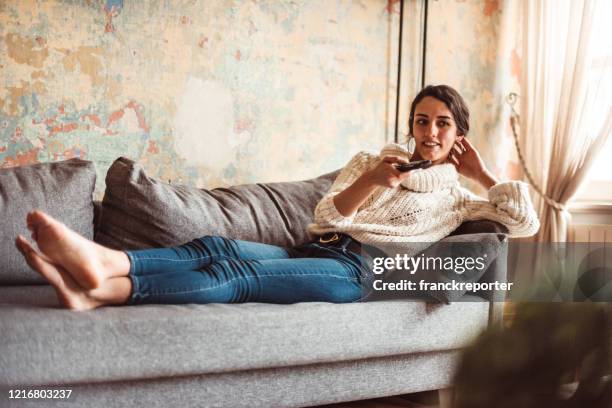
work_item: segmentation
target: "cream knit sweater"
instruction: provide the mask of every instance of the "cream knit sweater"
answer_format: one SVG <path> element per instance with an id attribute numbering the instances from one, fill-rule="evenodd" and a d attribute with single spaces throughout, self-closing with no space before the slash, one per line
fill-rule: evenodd
<path id="1" fill-rule="evenodd" d="M 365 244 L 412 242 L 436 242 L 455 230 L 463 221 L 482 219 L 498 221 L 507 227 L 511 238 L 534 235 L 539 228 L 539 221 L 531 203 L 527 184 L 520 181 L 505 181 L 492 186 L 488 192 L 488 200 L 476 195 L 459 185 L 458 174 L 453 164 L 434 165 L 427 169 L 414 170 L 401 184 L 394 188 L 378 187 L 352 217 L 346 217 L 338 212 L 332 198 L 349 186 L 364 172 L 375 167 L 387 154 L 409 158 L 409 152 L 401 145 L 393 143 L 385 146 L 379 154 L 363 151 L 355 155 L 343 169 L 333 183 L 330 190 L 315 207 L 314 222 L 307 227 L 310 234 L 319 235 L 328 232 L 342 232 Z"/>

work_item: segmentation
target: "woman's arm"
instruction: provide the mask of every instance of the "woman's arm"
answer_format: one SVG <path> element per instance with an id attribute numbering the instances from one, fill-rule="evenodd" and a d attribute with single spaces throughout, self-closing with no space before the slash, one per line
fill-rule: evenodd
<path id="1" fill-rule="evenodd" d="M 466 137 L 458 142 L 459 149 L 453 151 L 448 160 L 455 165 L 459 173 L 478 182 L 488 191 L 488 200 L 476 195 L 464 188 L 460 188 L 464 199 L 465 207 L 467 211 L 467 220 L 487 219 L 502 223 L 508 228 L 510 236 L 517 237 L 529 236 L 533 235 L 538 231 L 540 224 L 529 195 L 528 185 L 520 181 L 511 181 L 499 182 L 495 177 L 486 167 L 478 152 Z"/>
<path id="2" fill-rule="evenodd" d="M 377 187 L 372 181 L 369 173 L 365 172 L 348 187 L 333 197 L 333 202 L 338 212 L 345 217 L 351 217 L 356 214 L 358 209 L 367 199 L 374 192 Z"/>
<path id="3" fill-rule="evenodd" d="M 350 217 L 354 215 L 358 209 L 378 187 L 394 188 L 408 177 L 408 172 L 403 173 L 397 170 L 393 165 L 395 163 L 407 163 L 408 160 L 395 156 L 386 156 L 372 169 L 366 171 L 348 187 L 334 197 L 333 201 L 338 211 L 345 217 Z"/>
<path id="4" fill-rule="evenodd" d="M 540 226 L 539 220 L 532 204 L 529 194 L 528 185 L 520 181 L 505 181 L 493 185 L 488 191 L 488 200 L 482 197 L 478 196 L 466 189 L 460 188 L 461 192 L 463 193 L 465 206 L 467 213 L 466 221 L 472 220 L 485 219 L 491 220 L 499 222 L 507 227 L 511 237 L 524 237 L 534 235 L 538 230 Z"/>
<path id="5" fill-rule="evenodd" d="M 359 208 L 374 192 L 379 187 L 395 187 L 408 177 L 409 173 L 399 172 L 392 163 L 407 163 L 407 159 L 395 156 L 386 156 L 381 159 L 375 155 L 367 152 L 360 152 L 352 158 L 342 170 L 332 185 L 329 192 L 322 198 L 315 209 L 314 219 L 317 224 L 328 227 L 341 227 L 351 223 Z"/>
<path id="6" fill-rule="evenodd" d="M 486 190 L 488 190 L 495 185 L 499 183 L 499 182 L 496 178 L 489 170 L 485 168 L 476 180 L 479 184 L 483 186 Z"/>
<path id="7" fill-rule="evenodd" d="M 487 168 L 479 153 L 468 139 L 464 137 L 457 141 L 455 147 L 451 151 L 448 158 L 449 162 L 455 165 L 458 173 L 479 183 L 487 190 L 499 183 L 499 182 L 491 172 Z"/>

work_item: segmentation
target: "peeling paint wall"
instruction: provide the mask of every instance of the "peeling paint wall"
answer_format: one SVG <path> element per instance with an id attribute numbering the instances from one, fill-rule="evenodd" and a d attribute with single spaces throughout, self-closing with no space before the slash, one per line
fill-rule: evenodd
<path id="1" fill-rule="evenodd" d="M 355 151 L 377 147 L 393 138 L 389 119 L 395 92 L 395 53 L 399 6 L 397 1 L 369 0 L 355 1 L 221 0 L 160 2 L 156 0 L 3 0 L 0 5 L 0 166 L 6 167 L 78 157 L 94 161 L 98 170 L 97 199 L 103 194 L 106 169 L 120 155 L 140 161 L 151 175 L 165 180 L 204 187 L 214 187 L 240 183 L 293 180 L 311 177 L 342 166 Z"/>
<path id="2" fill-rule="evenodd" d="M 429 2 L 427 44 L 426 84 L 448 84 L 458 90 L 465 99 L 470 109 L 470 137 L 491 171 L 501 178 L 516 178 L 520 176 L 509 120 L 510 109 L 504 100 L 508 92 L 519 92 L 520 64 L 517 51 L 519 28 L 517 13 L 518 2 L 497 0 L 445 0 Z M 470 181 L 465 183 L 477 191 L 481 188 Z"/>

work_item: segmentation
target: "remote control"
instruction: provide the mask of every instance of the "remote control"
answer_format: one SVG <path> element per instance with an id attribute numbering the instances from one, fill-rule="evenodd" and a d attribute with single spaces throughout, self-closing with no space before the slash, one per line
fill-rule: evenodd
<path id="1" fill-rule="evenodd" d="M 418 160 L 420 161 L 416 161 L 407 163 L 403 163 L 395 164 L 396 169 L 400 171 L 400 172 L 404 172 L 417 169 L 424 169 L 430 167 L 433 163 L 429 160 Z"/>

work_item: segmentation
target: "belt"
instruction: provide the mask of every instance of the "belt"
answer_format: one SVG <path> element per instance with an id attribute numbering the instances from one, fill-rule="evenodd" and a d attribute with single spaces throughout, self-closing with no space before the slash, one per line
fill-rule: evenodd
<path id="1" fill-rule="evenodd" d="M 348 250 L 357 254 L 361 254 L 365 251 L 360 242 L 345 234 L 332 232 L 334 233 L 326 233 L 319 237 L 318 243 L 327 246 L 342 247 Z"/>

